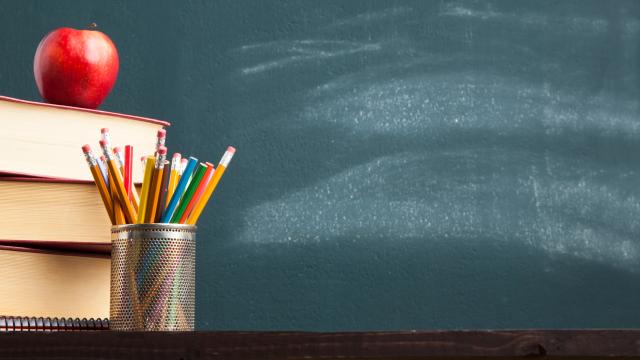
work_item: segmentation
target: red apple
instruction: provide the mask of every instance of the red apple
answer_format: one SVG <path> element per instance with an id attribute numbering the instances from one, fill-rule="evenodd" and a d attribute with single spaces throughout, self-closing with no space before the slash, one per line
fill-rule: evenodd
<path id="1" fill-rule="evenodd" d="M 37 48 L 34 59 L 34 73 L 37 86 L 42 97 L 50 103 L 96 109 L 110 92 L 116 81 L 119 67 L 119 59 L 116 47 L 110 39 L 102 32 L 95 30 L 78 30 L 70 28 L 59 28 L 47 34 L 41 41 Z"/>

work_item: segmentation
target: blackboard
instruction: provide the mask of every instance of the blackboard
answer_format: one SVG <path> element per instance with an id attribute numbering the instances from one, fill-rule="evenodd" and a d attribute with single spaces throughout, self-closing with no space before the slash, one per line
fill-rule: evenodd
<path id="1" fill-rule="evenodd" d="M 116 42 L 122 59 L 119 80 L 102 109 L 165 119 L 173 123 L 168 136 L 169 149 L 216 161 L 229 143 L 239 148 L 237 154 L 200 223 L 197 256 L 197 325 L 198 329 L 271 330 L 398 330 L 402 329 L 640 327 L 640 108 L 640 3 L 633 1 L 187 1 L 4 1 L 0 13 L 0 95 L 39 100 L 31 69 L 35 47 L 46 32 L 60 26 L 83 27 L 93 21 Z"/>

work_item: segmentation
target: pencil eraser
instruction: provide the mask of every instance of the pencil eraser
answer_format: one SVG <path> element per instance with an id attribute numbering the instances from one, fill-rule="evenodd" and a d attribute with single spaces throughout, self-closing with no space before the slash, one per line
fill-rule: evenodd
<path id="1" fill-rule="evenodd" d="M 160 146 L 158 149 L 158 154 L 162 155 L 166 155 L 167 151 L 167 148 L 164 146 Z"/>
<path id="2" fill-rule="evenodd" d="M 99 141 L 99 143 L 101 147 L 105 147 L 106 145 L 106 141 L 102 139 L 102 140 Z"/>
<path id="3" fill-rule="evenodd" d="M 119 153 L 121 152 L 121 148 L 119 147 L 114 147 L 113 149 L 114 153 Z"/>
<path id="4" fill-rule="evenodd" d="M 227 149 L 227 153 L 228 152 L 232 154 L 234 154 L 236 150 L 233 146 L 229 146 Z"/>
<path id="5" fill-rule="evenodd" d="M 91 148 L 89 144 L 86 144 L 82 146 L 82 149 L 84 153 L 87 153 L 91 151 Z"/>
<path id="6" fill-rule="evenodd" d="M 186 158 L 182 158 L 181 160 L 181 164 L 187 163 L 188 161 L 188 159 Z"/>
<path id="7" fill-rule="evenodd" d="M 103 134 L 109 132 L 109 129 L 107 128 L 102 128 L 101 130 L 101 134 Z"/>
<path id="8" fill-rule="evenodd" d="M 101 155 L 100 157 L 100 161 L 101 159 L 104 163 L 106 160 L 106 159 L 104 155 Z"/>
<path id="9" fill-rule="evenodd" d="M 181 156 L 181 154 L 179 153 L 174 153 L 173 156 L 173 158 L 180 158 Z"/>
<path id="10" fill-rule="evenodd" d="M 157 132 L 157 137 L 160 138 L 164 138 L 166 135 L 166 130 L 162 129 L 159 129 Z"/>

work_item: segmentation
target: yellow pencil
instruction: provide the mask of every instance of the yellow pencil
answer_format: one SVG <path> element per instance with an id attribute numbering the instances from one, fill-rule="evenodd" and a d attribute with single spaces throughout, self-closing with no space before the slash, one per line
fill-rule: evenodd
<path id="1" fill-rule="evenodd" d="M 100 146 L 102 146 L 102 151 L 104 152 L 104 156 L 107 160 L 107 166 L 109 169 L 109 174 L 113 180 L 113 181 L 121 208 L 124 213 L 124 219 L 127 224 L 134 224 L 136 221 L 136 212 L 133 208 L 125 190 L 124 189 L 124 182 L 113 155 L 109 149 L 105 144 L 104 140 L 100 140 Z"/>
<path id="2" fill-rule="evenodd" d="M 167 198 L 170 199 L 174 192 L 176 187 L 179 180 L 179 168 L 181 165 L 181 153 L 175 153 L 172 158 L 170 170 L 170 176 L 169 181 Z"/>
<path id="3" fill-rule="evenodd" d="M 186 222 L 188 224 L 195 225 L 197 221 L 209 199 L 212 195 L 226 168 L 229 164 L 235 152 L 235 148 L 230 146 L 229 146 L 220 161 L 218 166 L 215 170 L 213 175 L 209 183 L 208 183 L 204 193 L 198 201 L 195 206 L 188 218 Z"/>
<path id="4" fill-rule="evenodd" d="M 152 181 L 147 201 L 147 210 L 145 214 L 145 223 L 155 223 L 157 208 L 161 186 L 163 170 L 166 158 L 167 148 L 161 145 L 157 150 L 158 155 L 155 166 L 154 172 L 152 177 Z M 163 209 L 159 211 L 163 211 Z"/>
<path id="5" fill-rule="evenodd" d="M 117 197 L 117 193 L 115 189 L 115 185 L 110 175 L 109 176 L 110 189 L 112 194 L 112 200 L 114 207 L 114 212 L 116 219 L 117 224 L 125 224 L 124 214 L 120 202 Z M 122 154 L 120 148 L 116 146 L 112 150 L 114 155 L 114 159 L 118 168 L 119 168 L 121 175 L 124 176 L 124 166 Z M 134 209 L 136 208 L 136 204 L 134 204 Z"/>
<path id="6" fill-rule="evenodd" d="M 114 213 L 116 224 L 119 225 L 125 224 L 125 220 L 123 211 L 118 198 L 113 177 L 109 174 L 108 176 L 109 180 L 110 193 L 113 206 L 112 212 Z"/>
<path id="7" fill-rule="evenodd" d="M 124 184 L 121 173 L 117 166 L 116 162 L 109 148 L 105 146 L 105 140 L 100 141 L 106 159 L 109 172 L 112 178 L 121 207 L 124 213 L 125 221 L 127 223 L 133 224 L 136 220 L 136 214 L 124 188 Z"/>
<path id="8" fill-rule="evenodd" d="M 144 219 L 146 211 L 147 202 L 151 180 L 151 176 L 154 168 L 155 162 L 155 156 L 148 156 L 145 160 L 145 170 L 143 180 L 141 193 L 140 198 L 139 209 L 137 221 L 138 224 L 144 223 Z"/>
<path id="9" fill-rule="evenodd" d="M 104 178 L 101 173 L 98 165 L 97 160 L 91 151 L 90 146 L 87 144 L 82 147 L 83 152 L 90 169 L 96 185 L 103 202 L 108 213 L 112 225 L 115 225 L 116 223 L 113 212 L 111 199 Z"/>

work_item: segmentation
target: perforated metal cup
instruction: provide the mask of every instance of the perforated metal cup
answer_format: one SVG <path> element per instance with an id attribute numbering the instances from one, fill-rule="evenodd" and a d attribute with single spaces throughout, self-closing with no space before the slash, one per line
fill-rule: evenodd
<path id="1" fill-rule="evenodd" d="M 111 260 L 110 329 L 124 331 L 192 331 L 194 327 L 195 291 L 195 246 L 196 226 L 179 224 L 131 224 L 114 226 L 111 230 L 112 249 Z"/>

